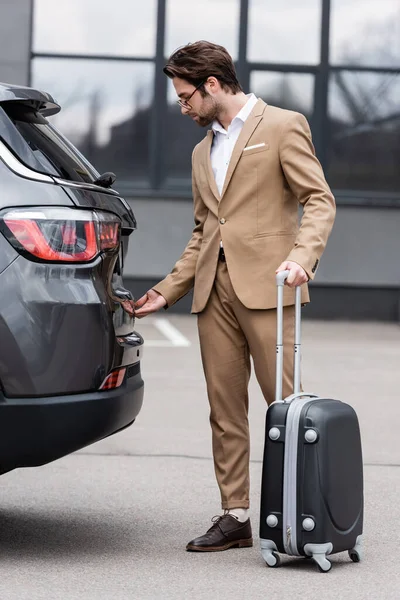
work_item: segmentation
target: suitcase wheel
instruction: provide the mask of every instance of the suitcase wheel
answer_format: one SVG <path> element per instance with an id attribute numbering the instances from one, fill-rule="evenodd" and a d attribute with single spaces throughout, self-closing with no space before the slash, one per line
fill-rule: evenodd
<path id="1" fill-rule="evenodd" d="M 318 570 L 322 573 L 326 573 L 330 571 L 332 567 L 332 563 L 329 560 L 325 559 L 323 560 L 321 560 L 315 561 L 318 567 Z"/>
<path id="2" fill-rule="evenodd" d="M 310 556 L 317 566 L 320 572 L 325 573 L 330 571 L 332 567 L 331 562 L 327 559 L 326 555 L 332 552 L 333 548 L 333 544 L 329 542 L 324 544 L 306 544 L 304 547 L 304 551 L 306 555 Z"/>
<path id="3" fill-rule="evenodd" d="M 361 561 L 361 557 L 360 554 L 357 550 L 353 549 L 349 551 L 349 556 L 351 560 L 355 563 L 359 563 Z"/>
<path id="4" fill-rule="evenodd" d="M 276 568 L 280 566 L 281 562 L 281 560 L 280 556 L 277 552 L 273 551 L 272 551 L 268 558 L 268 560 L 266 560 L 266 564 L 270 567 L 272 568 Z"/>
<path id="5" fill-rule="evenodd" d="M 357 537 L 357 538 L 355 546 L 351 549 L 348 552 L 350 559 L 355 563 L 359 563 L 362 559 L 363 554 L 362 539 L 362 535 L 361 535 Z"/>
<path id="6" fill-rule="evenodd" d="M 261 539 L 261 553 L 264 560 L 269 567 L 274 568 L 279 567 L 281 562 L 280 556 L 277 550 L 277 547 L 274 541 L 265 539 Z"/>

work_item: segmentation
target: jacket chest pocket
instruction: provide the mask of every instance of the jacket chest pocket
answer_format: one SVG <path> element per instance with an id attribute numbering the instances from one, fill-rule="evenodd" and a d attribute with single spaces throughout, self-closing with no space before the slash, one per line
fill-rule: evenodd
<path id="1" fill-rule="evenodd" d="M 261 143 L 254 144 L 250 144 L 242 150 L 241 159 L 244 159 L 249 156 L 263 152 L 265 152 L 269 150 L 269 144 L 268 144 L 264 142 L 259 142 Z"/>

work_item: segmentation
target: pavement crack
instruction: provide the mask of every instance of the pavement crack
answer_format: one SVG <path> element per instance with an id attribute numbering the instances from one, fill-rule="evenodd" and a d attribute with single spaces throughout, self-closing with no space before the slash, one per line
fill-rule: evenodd
<path id="1" fill-rule="evenodd" d="M 73 455 L 78 456 L 92 456 L 113 457 L 111 456 L 120 457 L 150 458 L 182 458 L 192 460 L 212 460 L 212 457 L 194 455 L 162 453 L 158 454 L 151 453 L 129 453 L 131 452 L 123 453 L 115 453 L 111 452 L 107 453 L 89 452 L 77 452 Z"/>
<path id="2" fill-rule="evenodd" d="M 76 452 L 71 456 L 87 456 L 114 457 L 151 458 L 181 458 L 189 460 L 196 460 L 213 461 L 212 457 L 208 456 L 191 455 L 185 454 L 161 453 L 157 454 L 151 453 L 132 453 L 128 452 L 124 453 L 103 452 L 105 453 L 93 452 Z M 400 463 L 364 463 L 364 467 L 400 467 Z M 263 460 L 251 459 L 250 464 L 262 464 Z"/>

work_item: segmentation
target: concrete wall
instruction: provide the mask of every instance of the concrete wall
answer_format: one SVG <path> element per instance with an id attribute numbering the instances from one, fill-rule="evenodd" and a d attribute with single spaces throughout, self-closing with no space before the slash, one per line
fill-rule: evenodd
<path id="1" fill-rule="evenodd" d="M 316 283 L 320 285 L 324 284 L 345 286 L 380 287 L 400 288 L 400 208 L 375 208 L 359 207 L 355 208 L 340 206 L 337 212 L 337 217 L 327 249 L 323 256 Z"/>
<path id="2" fill-rule="evenodd" d="M 31 20 L 32 0 L 1 0 L 0 5 L 0 81 L 10 83 L 24 85 L 28 85 L 29 79 Z"/>
<path id="3" fill-rule="evenodd" d="M 400 208 L 375 208 L 338 206 L 335 225 L 318 271 L 315 285 L 353 286 L 374 287 L 378 286 L 400 288 Z M 190 237 L 193 226 L 192 202 L 185 200 L 129 199 L 138 222 L 138 230 L 132 235 L 127 262 L 125 269 L 126 276 L 140 278 L 159 278 L 168 273 L 181 253 Z"/>
<path id="4" fill-rule="evenodd" d="M 162 277 L 169 272 L 185 247 L 190 238 L 194 223 L 192 202 L 184 200 L 127 199 L 133 210 L 138 223 L 138 228 L 131 236 L 127 260 L 124 269 L 125 276 L 140 278 L 157 278 Z"/>

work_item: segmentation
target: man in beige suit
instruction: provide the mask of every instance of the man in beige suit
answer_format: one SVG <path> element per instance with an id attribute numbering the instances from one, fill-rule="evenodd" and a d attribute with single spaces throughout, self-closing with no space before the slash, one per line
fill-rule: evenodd
<path id="1" fill-rule="evenodd" d="M 170 274 L 136 303 L 136 315 L 141 317 L 173 304 L 194 288 L 192 312 L 197 313 L 200 344 L 209 400 L 214 462 L 224 512 L 205 534 L 188 543 L 187 551 L 214 551 L 253 545 L 249 513 L 249 461 L 248 388 L 251 354 L 257 379 L 267 403 L 274 401 L 276 350 L 276 271 L 290 270 L 284 297 L 284 342 L 285 346 L 283 395 L 292 393 L 294 319 L 294 286 L 303 284 L 302 301 L 308 302 L 307 280 L 313 279 L 333 224 L 335 213 L 334 199 L 315 154 L 307 121 L 301 114 L 271 106 L 251 94 L 244 94 L 237 79 L 232 59 L 223 47 L 206 42 L 197 42 L 180 49 L 171 56 L 163 72 L 172 79 L 182 111 L 201 126 L 212 126 L 206 136 L 194 149 L 192 159 L 192 179 L 195 226 L 189 243 Z M 304 209 L 299 227 L 298 221 L 299 202 Z"/>

